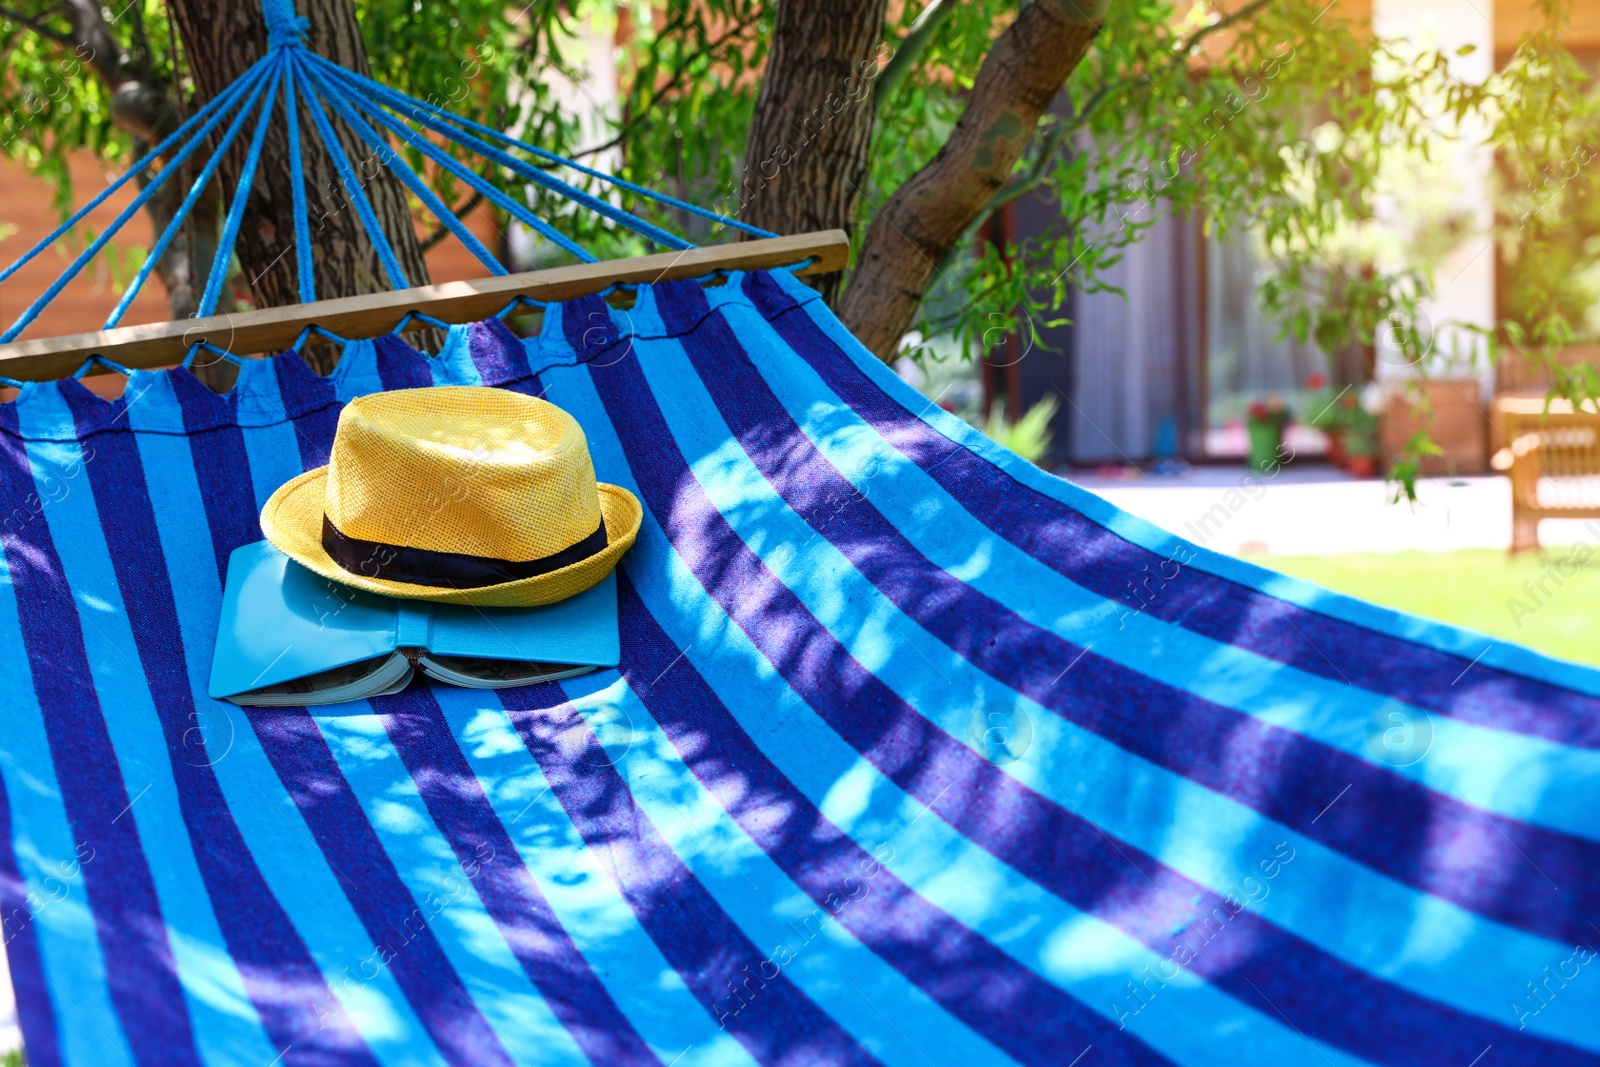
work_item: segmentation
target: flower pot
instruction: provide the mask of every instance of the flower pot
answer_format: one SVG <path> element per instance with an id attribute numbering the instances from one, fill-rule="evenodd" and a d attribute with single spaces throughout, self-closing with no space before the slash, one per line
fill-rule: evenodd
<path id="1" fill-rule="evenodd" d="M 1375 454 L 1346 455 L 1344 466 L 1352 475 L 1358 478 L 1372 478 L 1377 474 L 1378 458 Z"/>
<path id="2" fill-rule="evenodd" d="M 1260 420 L 1252 419 L 1245 422 L 1249 441 L 1248 466 L 1257 472 L 1274 473 L 1279 469 L 1282 459 L 1280 452 L 1285 423 L 1281 420 Z"/>
<path id="3" fill-rule="evenodd" d="M 1348 459 L 1344 447 L 1343 432 L 1337 429 L 1330 429 L 1324 432 L 1328 442 L 1327 458 L 1334 465 L 1340 467 L 1346 466 Z"/>

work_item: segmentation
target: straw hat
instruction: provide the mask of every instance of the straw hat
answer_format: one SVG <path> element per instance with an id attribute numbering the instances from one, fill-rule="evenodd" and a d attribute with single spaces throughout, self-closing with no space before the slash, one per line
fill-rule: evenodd
<path id="1" fill-rule="evenodd" d="M 307 472 L 281 486 L 260 513 L 263 532 L 272 545 L 314 572 L 344 584 L 390 596 L 486 606 L 530 606 L 556 602 L 588 589 L 609 574 L 635 539 L 643 516 L 638 500 L 623 488 L 597 482 L 583 431 L 569 414 L 547 401 L 493 388 L 456 386 L 398 390 L 354 399 L 341 412 L 328 466 Z"/>

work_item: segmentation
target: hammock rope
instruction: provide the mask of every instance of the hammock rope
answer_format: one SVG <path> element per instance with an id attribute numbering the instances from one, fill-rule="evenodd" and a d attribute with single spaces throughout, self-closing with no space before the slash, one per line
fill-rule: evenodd
<path id="1" fill-rule="evenodd" d="M 317 301 L 309 199 L 306 188 L 303 107 L 338 176 L 346 199 L 371 242 L 388 283 L 397 290 L 411 285 L 358 173 L 370 165 L 389 169 L 414 200 L 494 276 L 510 272 L 395 147 L 404 146 L 579 262 L 594 263 L 598 257 L 448 150 L 452 145 L 521 180 L 663 248 L 677 252 L 696 248 L 692 242 L 550 172 L 562 168 L 600 183 L 616 197 L 625 194 L 763 239 L 778 235 L 598 170 L 388 87 L 326 59 L 305 47 L 310 21 L 295 14 L 290 0 L 261 0 L 268 31 L 268 53 L 35 246 L 0 271 L 1 283 L 74 230 L 94 210 L 140 175 L 148 175 L 144 187 L 41 294 L 0 335 L 0 345 L 15 341 L 144 206 L 148 205 L 226 123 L 219 140 L 105 322 L 106 331 L 118 327 L 215 179 L 222 160 L 254 117 L 255 121 L 236 189 L 231 195 L 195 317 L 213 316 L 225 293 L 246 205 L 258 174 L 270 124 L 281 105 L 287 130 L 297 291 L 302 304 Z M 334 128 L 335 117 L 371 155 L 353 164 Z M 307 326 L 293 346 L 297 350 L 314 334 L 344 341 L 329 331 Z M 535 300 L 517 296 L 498 313 L 500 318 Z M 185 363 L 214 346 L 197 341 L 189 349 Z M 79 377 L 97 365 L 93 356 L 76 372 Z"/>

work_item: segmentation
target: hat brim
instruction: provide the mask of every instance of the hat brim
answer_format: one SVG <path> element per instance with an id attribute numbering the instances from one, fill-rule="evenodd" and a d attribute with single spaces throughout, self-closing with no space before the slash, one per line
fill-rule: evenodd
<path id="1" fill-rule="evenodd" d="M 292 479 L 274 492 L 260 514 L 264 537 L 283 553 L 314 572 L 336 582 L 386 596 L 493 607 L 524 607 L 556 603 L 589 589 L 614 570 L 622 555 L 634 544 L 642 519 L 642 508 L 636 497 L 626 489 L 605 483 L 596 485 L 609 543 L 604 550 L 574 564 L 530 578 L 475 588 L 446 588 L 376 578 L 345 570 L 330 557 L 322 544 L 326 467 L 319 467 Z"/>

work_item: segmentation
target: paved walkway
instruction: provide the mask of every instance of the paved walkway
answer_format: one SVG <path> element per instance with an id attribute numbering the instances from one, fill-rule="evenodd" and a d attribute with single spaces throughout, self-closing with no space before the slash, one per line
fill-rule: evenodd
<path id="1" fill-rule="evenodd" d="M 1204 546 L 1224 553 L 1327 554 L 1413 550 L 1440 551 L 1474 548 L 1508 549 L 1510 541 L 1511 509 L 1509 482 L 1502 476 L 1419 480 L 1417 503 L 1390 504 L 1393 490 L 1380 479 L 1358 480 L 1333 467 L 1285 468 L 1274 477 L 1252 474 L 1240 467 L 1196 467 L 1177 477 L 1132 473 L 1119 477 L 1080 473 L 1067 476 L 1070 481 L 1094 492 L 1123 509 Z M 1540 525 L 1543 545 L 1600 542 L 1600 531 L 1575 520 L 1549 520 Z"/>

